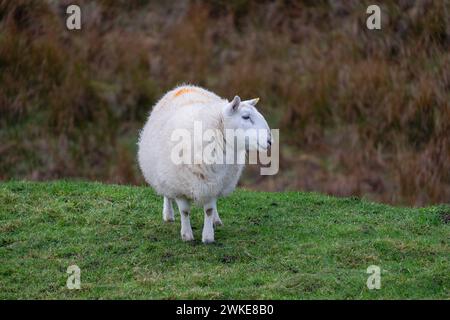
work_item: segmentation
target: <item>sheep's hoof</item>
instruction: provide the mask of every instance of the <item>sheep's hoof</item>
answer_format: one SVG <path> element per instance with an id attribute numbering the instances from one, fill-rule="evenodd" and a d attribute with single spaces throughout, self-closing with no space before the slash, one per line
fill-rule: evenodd
<path id="1" fill-rule="evenodd" d="M 214 237 L 204 237 L 203 236 L 202 241 L 204 244 L 209 244 L 214 242 Z"/>
<path id="2" fill-rule="evenodd" d="M 223 226 L 223 224 L 221 220 L 219 219 L 215 220 L 214 221 L 214 226 Z"/>
<path id="3" fill-rule="evenodd" d="M 193 241 L 194 239 L 193 234 L 191 233 L 182 233 L 181 236 L 182 240 L 186 242 L 189 241 Z"/>
<path id="4" fill-rule="evenodd" d="M 166 222 L 171 223 L 169 222 L 174 222 L 174 216 L 173 212 L 172 212 L 168 210 L 164 210 L 162 215 L 163 217 L 163 221 Z"/>

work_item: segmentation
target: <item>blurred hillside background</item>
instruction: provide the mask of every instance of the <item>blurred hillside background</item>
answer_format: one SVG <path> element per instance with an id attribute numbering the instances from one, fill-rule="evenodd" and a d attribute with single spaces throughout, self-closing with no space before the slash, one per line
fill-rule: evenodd
<path id="1" fill-rule="evenodd" d="M 143 184 L 136 162 L 136 145 L 138 134 L 151 107 L 163 93 L 177 84 L 190 83 L 204 86 L 224 97 L 231 98 L 237 93 L 244 98 L 261 97 L 259 107 L 269 120 L 271 127 L 281 129 L 281 167 L 278 176 L 261 177 L 257 167 L 248 167 L 240 185 L 251 189 L 276 191 L 291 190 L 317 191 L 335 195 L 352 195 L 395 204 L 420 205 L 450 201 L 450 0 L 411 1 L 335 1 L 331 0 L 279 1 L 218 0 L 208 1 L 152 1 L 148 0 L 48 1 L 0 0 L 0 180 L 19 179 L 46 180 L 66 177 L 130 184 Z M 65 26 L 66 6 L 77 3 L 82 8 L 82 31 L 68 31 Z M 366 7 L 378 3 L 382 9 L 382 31 L 371 31 L 366 28 Z"/>

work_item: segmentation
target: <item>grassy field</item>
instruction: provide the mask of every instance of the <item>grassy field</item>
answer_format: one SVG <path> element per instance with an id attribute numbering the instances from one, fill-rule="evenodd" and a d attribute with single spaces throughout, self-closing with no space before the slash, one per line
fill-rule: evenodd
<path id="1" fill-rule="evenodd" d="M 101 298 L 122 299 L 236 298 L 255 299 L 301 299 L 332 298 L 345 299 L 450 298 L 450 207 L 446 205 L 415 209 L 392 207 L 355 198 L 338 198 L 312 193 L 269 193 L 238 190 L 230 197 L 219 202 L 219 209 L 224 225 L 216 230 L 216 244 L 206 245 L 201 244 L 202 212 L 197 208 L 193 210 L 194 243 L 183 243 L 180 239 L 178 214 L 174 224 L 163 223 L 161 215 L 162 199 L 154 194 L 150 188 L 67 181 L 45 183 L 25 182 L 0 183 L 0 299 L 97 299 Z M 73 263 L 81 267 L 81 290 L 66 289 L 67 267 Z M 368 290 L 366 268 L 376 264 L 382 268 L 381 290 Z"/>

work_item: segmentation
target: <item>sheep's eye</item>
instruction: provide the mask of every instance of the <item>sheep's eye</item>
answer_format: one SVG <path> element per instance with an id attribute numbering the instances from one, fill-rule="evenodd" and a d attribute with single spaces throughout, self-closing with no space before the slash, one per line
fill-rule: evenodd
<path id="1" fill-rule="evenodd" d="M 241 119 L 248 120 L 250 119 L 250 116 L 246 115 L 241 117 L 243 118 Z"/>

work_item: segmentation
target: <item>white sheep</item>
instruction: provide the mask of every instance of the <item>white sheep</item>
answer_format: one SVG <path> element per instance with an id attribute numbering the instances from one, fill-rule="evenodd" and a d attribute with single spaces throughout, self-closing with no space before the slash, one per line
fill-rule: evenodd
<path id="1" fill-rule="evenodd" d="M 266 150 L 271 146 L 270 130 L 266 120 L 254 107 L 259 99 L 243 101 L 237 96 L 230 102 L 205 89 L 196 86 L 186 85 L 175 88 L 167 93 L 163 97 L 154 107 L 140 135 L 138 146 L 138 162 L 145 179 L 155 190 L 159 194 L 164 196 L 163 215 L 163 220 L 167 222 L 174 222 L 173 199 L 177 203 L 181 218 L 181 236 L 184 241 L 190 241 L 194 239 L 190 223 L 190 200 L 203 207 L 205 216 L 202 237 L 202 243 L 210 243 L 214 241 L 214 225 L 223 225 L 217 210 L 217 198 L 228 195 L 235 189 L 244 165 L 240 163 L 231 164 L 227 163 L 176 163 L 173 158 L 173 151 L 177 143 L 173 138 L 174 132 L 181 129 L 193 134 L 194 124 L 200 122 L 204 130 L 213 129 L 220 133 L 213 142 L 213 153 L 225 155 L 229 142 L 226 137 L 225 131 L 235 130 L 247 133 L 257 128 L 258 132 L 264 131 L 267 135 L 260 135 L 253 141 L 247 140 L 245 144 L 237 144 L 232 148 L 238 157 L 248 151 L 261 150 Z M 192 143 L 199 142 L 201 146 L 205 146 L 205 142 L 194 135 Z M 191 150 L 184 149 L 180 154 L 187 152 Z"/>

